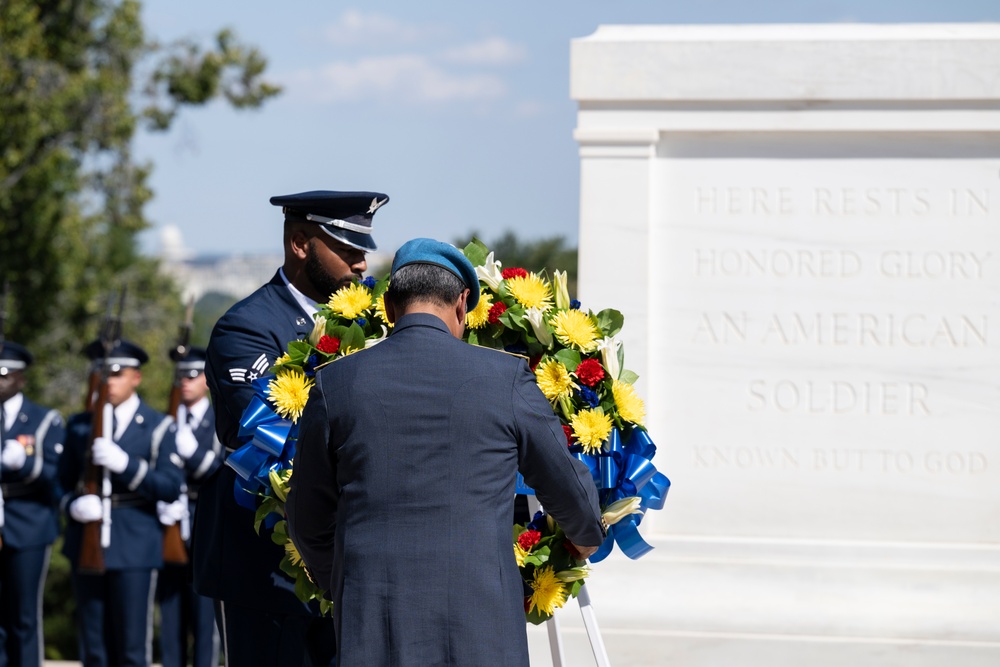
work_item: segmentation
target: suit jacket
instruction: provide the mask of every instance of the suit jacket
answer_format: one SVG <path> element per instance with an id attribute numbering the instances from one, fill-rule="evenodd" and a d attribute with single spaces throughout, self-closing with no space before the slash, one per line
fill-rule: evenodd
<path id="1" fill-rule="evenodd" d="M 2 533 L 4 548 L 17 549 L 47 545 L 54 541 L 59 532 L 58 517 L 57 466 L 65 437 L 65 426 L 61 417 L 57 412 L 32 402 L 24 397 L 21 408 L 10 430 L 3 433 L 3 438 L 19 440 L 25 446 L 26 458 L 23 468 L 15 471 L 4 468 L 1 475 L 5 520 Z"/>
<path id="2" fill-rule="evenodd" d="M 425 313 L 401 317 L 388 340 L 339 360 L 320 371 L 302 419 L 287 511 L 294 540 L 317 582 L 332 592 L 340 665 L 461 666 L 528 665 L 522 582 L 513 552 L 511 527 L 516 473 L 520 470 L 543 504 L 577 545 L 599 545 L 603 540 L 596 488 L 586 467 L 569 454 L 562 429 L 524 359 L 467 344 L 453 337 L 440 319 Z"/>
<path id="3" fill-rule="evenodd" d="M 183 482 L 183 473 L 175 461 L 179 461 L 175 446 L 176 427 L 171 418 L 158 411 L 141 401 L 138 410 L 116 443 L 130 456 L 125 472 L 112 474 L 111 544 L 104 551 L 105 568 L 109 570 L 159 568 L 163 567 L 162 552 L 163 528 L 156 513 L 156 501 L 172 502 L 178 498 Z M 66 449 L 60 461 L 59 476 L 62 487 L 73 491 L 64 498 L 64 507 L 81 494 L 79 483 L 83 476 L 86 450 L 91 433 L 91 413 L 81 413 L 71 417 L 68 426 Z M 78 559 L 82 537 L 82 525 L 71 518 L 67 513 L 67 521 L 64 552 L 75 568 Z"/>
<path id="4" fill-rule="evenodd" d="M 197 518 L 194 524 L 192 546 L 195 588 L 200 594 L 248 607 L 284 614 L 317 615 L 319 607 L 303 605 L 294 595 L 294 583 L 279 568 L 284 549 L 254 531 L 254 513 L 236 504 L 234 497 L 235 471 L 222 465 L 214 474 L 204 480 L 199 493 Z M 206 373 L 215 413 L 217 435 L 228 453 L 238 447 L 237 436 L 241 415 L 253 396 L 251 381 L 263 375 L 284 352 L 289 341 L 305 337 L 312 330 L 313 321 L 295 301 L 277 272 L 271 281 L 231 308 L 215 325 L 207 350 Z"/>

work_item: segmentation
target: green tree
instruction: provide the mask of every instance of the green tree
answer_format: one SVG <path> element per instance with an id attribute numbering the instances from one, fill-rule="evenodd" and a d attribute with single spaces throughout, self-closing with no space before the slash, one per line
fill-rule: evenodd
<path id="1" fill-rule="evenodd" d="M 237 108 L 256 107 L 280 90 L 261 80 L 267 62 L 257 50 L 240 45 L 230 30 L 220 31 L 214 43 L 205 47 L 188 39 L 166 45 L 146 41 L 140 19 L 140 3 L 135 0 L 0 0 L 0 193 L 0 280 L 10 280 L 13 298 L 5 335 L 29 346 L 39 359 L 29 374 L 28 392 L 39 400 L 69 413 L 81 406 L 86 362 L 79 355 L 83 346 L 97 334 L 110 292 L 125 285 L 129 294 L 123 318 L 124 335 L 144 346 L 155 359 L 167 351 L 183 311 L 175 286 L 158 274 L 158 262 L 139 255 L 136 236 L 149 225 L 142 208 L 153 195 L 146 183 L 152 167 L 132 159 L 132 139 L 138 129 L 165 130 L 183 105 L 200 105 L 220 96 Z M 142 392 L 156 404 L 165 402 L 170 368 L 159 363 L 146 369 Z M 140 65 L 148 72 L 144 80 L 136 80 Z"/>
<path id="2" fill-rule="evenodd" d="M 158 262 L 140 255 L 136 236 L 149 225 L 142 210 L 153 194 L 146 183 L 152 167 L 132 158 L 132 139 L 138 130 L 165 131 L 183 106 L 204 104 L 221 96 L 236 108 L 254 108 L 280 91 L 261 79 L 267 62 L 257 50 L 241 45 L 230 31 L 222 30 L 210 46 L 186 39 L 169 45 L 147 41 L 140 20 L 140 3 L 135 0 L 0 0 L 0 284 L 9 280 L 12 294 L 5 330 L 7 337 L 29 346 L 37 360 L 29 371 L 27 394 L 67 415 L 82 408 L 87 363 L 80 353 L 85 344 L 97 336 L 110 294 L 126 286 L 128 295 L 123 316 L 123 334 L 143 346 L 155 360 L 162 360 L 171 345 L 184 312 L 177 288 L 158 272 Z M 44 608 L 47 658 L 72 659 L 77 653 L 67 564 L 57 548 L 52 557 Z M 165 408 L 173 369 L 165 362 L 147 365 L 140 392 L 155 407 Z"/>

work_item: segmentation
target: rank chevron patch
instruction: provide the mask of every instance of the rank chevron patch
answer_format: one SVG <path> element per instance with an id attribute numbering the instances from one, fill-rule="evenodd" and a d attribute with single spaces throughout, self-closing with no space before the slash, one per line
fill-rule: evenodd
<path id="1" fill-rule="evenodd" d="M 233 382 L 242 383 L 255 380 L 266 372 L 270 365 L 265 354 L 261 354 L 253 363 L 250 369 L 242 368 L 230 368 L 229 373 Z"/>

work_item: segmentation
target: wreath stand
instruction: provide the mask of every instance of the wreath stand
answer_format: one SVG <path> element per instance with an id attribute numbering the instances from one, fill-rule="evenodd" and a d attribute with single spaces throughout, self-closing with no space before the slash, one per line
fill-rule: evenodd
<path id="1" fill-rule="evenodd" d="M 577 599 L 596 663 L 598 667 L 610 667 L 610 663 L 585 582 L 578 591 Z M 553 667 L 562 667 L 566 664 L 557 616 L 553 615 L 546 623 L 547 630 Z M 542 507 L 533 493 L 525 493 L 530 515 L 534 515 Z M 524 487 L 520 487 L 518 492 L 522 492 Z"/>

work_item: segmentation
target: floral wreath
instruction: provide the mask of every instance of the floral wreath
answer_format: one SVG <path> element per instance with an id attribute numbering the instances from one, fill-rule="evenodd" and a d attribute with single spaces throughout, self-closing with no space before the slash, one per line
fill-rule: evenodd
<path id="1" fill-rule="evenodd" d="M 622 313 L 609 308 L 596 314 L 581 310 L 579 301 L 569 299 L 566 272 L 555 271 L 552 278 L 520 268 L 504 268 L 480 241 L 474 239 L 463 251 L 473 265 L 480 280 L 480 303 L 467 314 L 464 338 L 468 343 L 500 349 L 527 357 L 540 389 L 561 421 L 571 454 L 587 466 L 597 486 L 608 537 L 589 562 L 601 562 L 617 545 L 628 558 L 637 559 L 652 549 L 637 531 L 646 510 L 662 508 L 671 482 L 650 462 L 657 450 L 644 427 L 645 407 L 632 386 L 638 376 L 623 367 L 624 352 L 617 336 L 623 325 Z M 385 314 L 384 295 L 390 280 L 369 277 L 335 292 L 316 314 L 314 328 L 306 340 L 292 340 L 266 376 L 254 382 L 255 396 L 241 418 L 240 448 L 225 461 L 237 472 L 235 492 L 238 503 L 255 511 L 255 529 L 270 528 L 272 541 L 286 549 L 280 568 L 295 581 L 295 592 L 302 601 L 318 600 L 324 614 L 333 606 L 310 576 L 288 533 L 284 509 L 292 473 L 298 425 L 318 368 L 381 341 L 393 327 Z M 524 584 L 526 620 L 536 624 L 547 620 L 570 598 L 576 596 L 591 570 L 552 517 L 539 511 L 528 524 L 513 526 L 513 550 Z M 518 493 L 534 494 L 518 474 Z"/>

